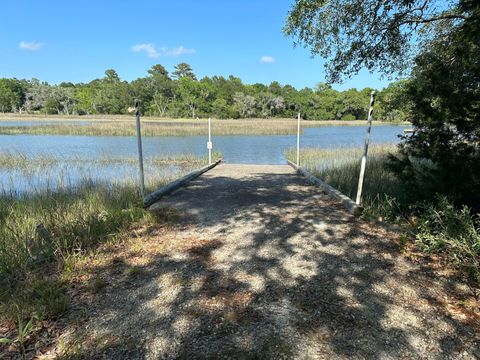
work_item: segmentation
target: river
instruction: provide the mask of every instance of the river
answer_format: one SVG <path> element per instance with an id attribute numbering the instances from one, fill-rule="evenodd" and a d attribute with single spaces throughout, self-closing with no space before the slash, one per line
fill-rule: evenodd
<path id="1" fill-rule="evenodd" d="M 86 157 L 91 158 L 100 157 L 135 157 L 137 153 L 136 137 L 100 136 L 22 135 L 0 135 L 0 152 L 19 152 L 33 155 L 38 154 L 45 154 L 60 155 L 64 157 Z M 232 163 L 279 164 L 285 164 L 285 150 L 296 146 L 296 135 L 220 136 L 213 134 L 212 138 L 214 150 L 219 150 L 222 154 L 225 162 Z M 365 134 L 365 126 L 325 126 L 316 128 L 306 128 L 300 138 L 301 147 L 316 147 L 325 148 L 348 147 L 361 147 L 364 142 Z M 145 157 L 181 154 L 191 154 L 202 156 L 207 154 L 206 145 L 207 139 L 203 136 L 195 136 L 181 137 L 174 136 L 170 137 L 143 137 L 143 149 Z M 403 126 L 386 125 L 373 127 L 371 134 L 371 143 L 395 143 L 399 141 L 398 137 L 402 132 Z"/>

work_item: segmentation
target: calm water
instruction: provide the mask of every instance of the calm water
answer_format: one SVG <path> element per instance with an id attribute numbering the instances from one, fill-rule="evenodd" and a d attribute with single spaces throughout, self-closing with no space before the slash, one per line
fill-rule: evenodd
<path id="1" fill-rule="evenodd" d="M 112 164 L 90 161 L 101 158 L 137 158 L 137 145 L 135 137 L 66 136 L 36 135 L 0 135 L 0 152 L 19 153 L 33 156 L 38 155 L 50 155 L 63 160 L 53 165 L 44 167 L 40 164 L 32 167 L 16 169 L 0 169 L 0 192 L 15 195 L 23 193 L 48 189 L 54 190 L 59 187 L 71 188 L 78 184 L 87 182 L 125 183 L 134 183 L 138 181 L 137 167 L 135 162 L 127 164 Z M 212 136 L 214 150 L 220 150 L 226 163 L 286 164 L 285 150 L 296 146 L 296 135 L 249 136 Z M 175 168 L 166 164 L 162 166 L 155 165 L 148 161 L 149 157 L 182 154 L 207 155 L 206 144 L 207 139 L 203 136 L 192 136 L 188 137 L 143 137 L 143 147 L 145 160 L 145 179 L 147 184 L 154 186 L 163 176 L 175 177 L 192 170 Z M 318 147 L 325 148 L 348 147 L 363 147 L 366 128 L 362 126 L 333 126 L 331 127 L 309 128 L 301 135 L 301 147 Z M 403 126 L 378 126 L 372 128 L 371 143 L 398 143 L 398 135 L 402 133 Z"/>
<path id="2" fill-rule="evenodd" d="M 128 157 L 137 157 L 136 137 L 66 136 L 34 135 L 0 135 L 0 152 L 20 152 L 30 154 L 52 154 L 64 157 L 76 156 L 93 158 L 101 156 Z M 214 150 L 221 150 L 225 162 L 232 163 L 281 164 L 285 163 L 285 150 L 296 145 L 296 135 L 226 136 L 212 136 Z M 364 144 L 365 126 L 327 126 L 318 128 L 306 128 L 300 139 L 301 147 L 319 147 L 324 148 L 347 147 L 360 147 Z M 206 155 L 206 136 L 190 136 L 188 137 L 143 137 L 143 147 L 145 156 L 182 154 L 189 153 L 202 156 Z M 371 134 L 371 143 L 398 143 L 398 135 L 402 134 L 403 126 L 373 126 Z"/>

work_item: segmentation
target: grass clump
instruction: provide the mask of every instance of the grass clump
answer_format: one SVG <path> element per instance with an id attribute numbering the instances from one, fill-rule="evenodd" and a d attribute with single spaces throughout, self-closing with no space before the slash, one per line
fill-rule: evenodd
<path id="1" fill-rule="evenodd" d="M 2 285 L 5 291 L 0 298 L 2 306 L 0 308 L 5 316 L 11 319 L 18 317 L 24 319 L 28 319 L 34 317 L 38 320 L 50 318 L 54 318 L 61 315 L 68 309 L 70 301 L 65 292 L 65 284 L 55 276 L 41 276 L 45 274 L 31 274 L 24 274 L 16 279 L 16 283 L 6 280 L 2 281 Z"/>
<path id="2" fill-rule="evenodd" d="M 75 263 L 84 261 L 100 244 L 124 239 L 133 228 L 153 226 L 158 223 L 172 222 L 179 217 L 173 210 L 160 214 L 150 212 L 143 208 L 143 201 L 140 196 L 136 178 L 118 179 L 108 171 L 105 177 L 101 177 L 103 167 L 135 165 L 130 159 L 93 159 L 90 163 L 85 159 L 61 159 L 45 156 L 31 157 L 17 153 L 11 156 L 3 154 L 0 158 L 0 169 L 4 175 L 0 180 L 0 186 L 4 190 L 0 192 L 0 322 L 10 325 L 8 338 L 0 343 L 0 353 L 7 345 L 23 343 L 14 339 L 21 338 L 22 328 L 29 323 L 34 330 L 39 321 L 55 319 L 65 313 L 70 307 L 69 289 L 73 280 L 71 273 Z M 207 159 L 187 155 L 173 157 L 149 159 L 146 163 L 152 170 L 146 185 L 149 192 L 206 164 Z M 65 170 L 62 174 L 84 172 L 89 168 L 96 177 L 66 177 L 55 186 L 40 185 L 54 183 L 50 177 L 58 175 L 58 166 Z M 36 187 L 26 186 L 27 191 L 18 192 L 16 188 L 10 188 L 8 183 L 9 173 L 16 178 L 23 175 L 27 184 L 40 184 Z M 99 277 L 93 277 L 85 286 L 89 292 L 96 293 L 108 285 Z M 221 155 L 215 152 L 215 159 Z"/>
<path id="3" fill-rule="evenodd" d="M 133 224 L 144 223 L 154 223 L 154 218 L 150 213 L 143 209 L 136 189 L 127 186 L 114 188 L 98 184 L 94 186 L 80 186 L 76 189 L 26 195 L 18 198 L 0 197 L 0 321 L 15 321 L 20 318 L 23 323 L 33 318 L 41 320 L 46 319 L 53 319 L 63 314 L 69 308 L 68 283 L 63 281 L 64 265 L 69 259 L 80 257 L 95 249 L 98 244 L 120 238 Z"/>
<path id="4" fill-rule="evenodd" d="M 452 261 L 466 271 L 475 281 L 480 282 L 480 214 L 472 215 L 470 209 L 464 206 L 459 209 L 454 206 L 445 196 L 438 196 L 436 203 L 425 203 L 419 213 L 421 214 L 418 220 L 416 239 L 418 243 L 427 253 L 442 253 L 447 254 Z"/>
<path id="5" fill-rule="evenodd" d="M 82 252 L 101 242 L 113 237 L 119 232 L 126 229 L 130 223 L 147 218 L 149 214 L 139 206 L 140 202 L 136 189 L 127 186 L 123 187 L 110 188 L 104 185 L 97 184 L 93 186 L 85 185 L 75 190 L 41 194 L 13 199 L 6 197 L 0 198 L 0 266 L 0 273 L 11 274 L 20 271 L 25 271 L 39 263 L 65 257 L 74 252 Z M 38 224 L 42 224 L 51 237 L 44 237 L 37 229 Z"/>

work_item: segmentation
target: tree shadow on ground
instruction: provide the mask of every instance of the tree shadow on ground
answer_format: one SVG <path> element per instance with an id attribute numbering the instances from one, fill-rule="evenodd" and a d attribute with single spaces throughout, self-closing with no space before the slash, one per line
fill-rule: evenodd
<path id="1" fill-rule="evenodd" d="M 284 170 L 274 173 L 251 172 L 246 176 L 238 176 L 227 168 L 221 173 L 213 172 L 196 180 L 188 188 L 178 191 L 160 203 L 153 211 L 173 206 L 182 213 L 179 225 L 140 238 L 128 247 L 116 246 L 108 250 L 108 258 L 117 260 L 92 265 L 88 271 L 103 277 L 108 284 L 97 293 L 89 306 L 87 323 L 76 335 L 81 346 L 75 357 L 82 358 L 327 358 L 449 358 L 480 355 L 479 343 L 474 327 L 448 313 L 436 299 L 444 295 L 443 283 L 401 258 L 389 232 L 353 218 L 317 188 L 308 185 L 303 178 Z"/>

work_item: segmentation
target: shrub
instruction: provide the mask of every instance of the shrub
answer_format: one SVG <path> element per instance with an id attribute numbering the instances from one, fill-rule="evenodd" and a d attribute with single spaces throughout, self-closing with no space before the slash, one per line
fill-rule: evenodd
<path id="1" fill-rule="evenodd" d="M 445 253 L 457 265 L 468 272 L 468 273 L 475 281 L 480 281 L 480 216 L 471 214 L 469 208 L 465 206 L 458 210 L 445 196 L 439 196 L 437 202 L 433 204 L 430 203 L 425 205 L 421 212 L 416 235 L 417 241 L 425 251 L 432 253 Z"/>
<path id="2" fill-rule="evenodd" d="M 356 120 L 356 116 L 352 114 L 346 114 L 341 117 L 341 120 L 348 121 Z"/>
<path id="3" fill-rule="evenodd" d="M 432 198 L 434 194 L 439 193 L 447 196 L 458 204 L 471 206 L 480 212 L 480 145 L 480 64 L 478 60 L 480 31 L 480 3 L 476 1 L 461 1 L 462 11 L 469 13 L 469 19 L 454 27 L 444 36 L 440 36 L 422 53 L 416 59 L 416 64 L 412 71 L 412 76 L 406 87 L 406 96 L 411 102 L 409 116 L 416 130 L 413 134 L 405 137 L 400 148 L 401 157 L 393 160 L 395 170 L 401 181 L 415 191 L 417 196 L 426 200 Z"/>

